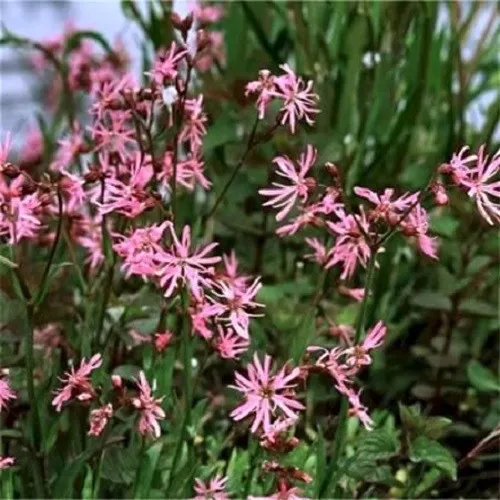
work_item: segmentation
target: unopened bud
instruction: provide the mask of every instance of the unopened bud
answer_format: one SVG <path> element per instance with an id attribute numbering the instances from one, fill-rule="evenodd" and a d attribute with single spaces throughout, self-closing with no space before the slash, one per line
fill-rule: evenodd
<path id="1" fill-rule="evenodd" d="M 20 173 L 20 171 L 19 167 L 8 162 L 4 164 L 3 164 L 0 170 L 4 175 L 12 179 L 16 178 Z"/>
<path id="2" fill-rule="evenodd" d="M 122 379 L 119 375 L 112 375 L 111 378 L 113 387 L 119 389 L 117 388 L 121 388 L 123 384 Z"/>
<path id="3" fill-rule="evenodd" d="M 324 166 L 329 175 L 330 175 L 335 178 L 336 178 L 339 176 L 339 172 L 338 167 L 334 164 L 330 162 L 326 162 Z"/>
<path id="4" fill-rule="evenodd" d="M 448 200 L 448 195 L 444 186 L 440 183 L 436 183 L 431 186 L 431 190 L 434 195 L 434 198 L 437 205 L 443 206 L 448 204 L 449 198 Z"/>
<path id="5" fill-rule="evenodd" d="M 315 190 L 317 186 L 317 184 L 316 180 L 312 177 L 307 177 L 304 181 L 305 184 L 309 193 L 313 193 Z"/>

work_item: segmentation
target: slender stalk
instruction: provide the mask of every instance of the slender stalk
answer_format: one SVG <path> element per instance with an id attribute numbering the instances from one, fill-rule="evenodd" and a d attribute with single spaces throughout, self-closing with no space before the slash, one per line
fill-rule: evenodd
<path id="1" fill-rule="evenodd" d="M 171 201 L 174 223 L 176 226 L 177 202 L 177 175 L 178 167 L 179 145 L 179 139 L 184 119 L 185 111 L 185 104 L 192 71 L 192 64 L 188 63 L 187 74 L 179 101 L 179 106 L 176 112 L 176 132 L 174 137 L 173 152 L 173 168 L 172 191 L 172 201 Z"/>
<path id="2" fill-rule="evenodd" d="M 257 143 L 255 140 L 255 137 L 259 120 L 258 115 L 255 120 L 247 143 L 246 148 L 242 156 L 233 170 L 232 174 L 230 178 L 225 185 L 222 190 L 215 202 L 212 208 L 206 217 L 207 219 L 211 217 L 216 211 L 221 202 L 224 198 L 228 190 L 232 184 L 236 176 L 242 167 L 248 155 L 253 148 Z"/>
<path id="3" fill-rule="evenodd" d="M 339 460 L 342 454 L 345 444 L 345 435 L 347 428 L 348 406 L 348 401 L 346 397 L 342 397 L 338 426 L 335 437 L 331 460 L 318 495 L 322 498 L 328 490 L 332 477 L 336 476 L 339 465 Z M 369 294 L 372 284 L 377 253 L 376 249 L 372 249 L 372 253 L 368 265 L 364 291 L 364 297 L 356 320 L 355 343 L 359 343 L 364 332 L 365 320 L 369 298 Z"/>
<path id="4" fill-rule="evenodd" d="M 41 282 L 39 287 L 38 292 L 33 302 L 35 306 L 41 301 L 45 293 L 46 288 L 48 284 L 49 275 L 53 262 L 58 246 L 61 237 L 62 227 L 63 203 L 61 192 L 59 186 L 57 188 L 58 214 L 58 221 L 56 231 L 56 233 L 44 271 Z"/>
<path id="5" fill-rule="evenodd" d="M 250 458 L 248 474 L 247 481 L 246 479 L 243 498 L 247 498 L 249 496 L 252 483 L 254 474 L 255 464 L 260 453 L 260 447 L 257 443 L 254 450 Z"/>
<path id="6" fill-rule="evenodd" d="M 193 400 L 192 367 L 192 342 L 189 322 L 187 314 L 188 302 L 187 291 L 182 291 L 182 340 L 181 348 L 183 360 L 183 376 L 184 398 L 184 413 L 180 435 L 177 441 L 172 463 L 172 465 L 167 487 L 166 496 L 169 497 L 178 462 L 181 456 L 182 448 L 187 433 L 187 429 L 191 423 L 191 408 Z"/>

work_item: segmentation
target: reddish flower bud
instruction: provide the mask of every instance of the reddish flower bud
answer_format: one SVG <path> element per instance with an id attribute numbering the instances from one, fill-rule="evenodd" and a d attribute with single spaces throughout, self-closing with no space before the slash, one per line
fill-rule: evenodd
<path id="1" fill-rule="evenodd" d="M 123 383 L 122 378 L 118 375 L 112 375 L 111 378 L 113 387 L 117 389 L 122 387 Z"/>

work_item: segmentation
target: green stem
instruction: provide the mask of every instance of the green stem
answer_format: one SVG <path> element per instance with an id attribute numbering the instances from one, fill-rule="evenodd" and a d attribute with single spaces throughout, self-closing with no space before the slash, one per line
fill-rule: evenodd
<path id="1" fill-rule="evenodd" d="M 57 190 L 58 212 L 58 220 L 55 239 L 51 248 L 48 260 L 46 265 L 44 271 L 41 282 L 39 287 L 38 292 L 33 302 L 36 307 L 43 298 L 48 284 L 48 280 L 53 261 L 56 253 L 61 236 L 62 228 L 63 202 L 61 192 L 58 185 Z"/>
<path id="2" fill-rule="evenodd" d="M 233 169 L 232 175 L 223 188 L 220 194 L 216 200 L 212 208 L 206 217 L 207 219 L 211 217 L 216 211 L 221 202 L 224 198 L 227 192 L 244 163 L 248 155 L 253 148 L 257 143 L 254 139 L 256 134 L 257 128 L 259 122 L 258 115 L 255 120 L 244 152 L 237 164 Z"/>
<path id="3" fill-rule="evenodd" d="M 171 470 L 168 482 L 166 496 L 169 497 L 173 481 L 179 460 L 180 461 L 183 444 L 186 438 L 187 430 L 191 423 L 191 408 L 193 400 L 192 369 L 192 342 L 189 322 L 187 314 L 188 302 L 187 292 L 183 289 L 182 294 L 182 340 L 181 348 L 183 360 L 183 368 L 184 404 L 184 413 L 180 435 L 177 441 L 172 463 Z"/>
<path id="4" fill-rule="evenodd" d="M 335 436 L 333 451 L 329 466 L 323 480 L 319 496 L 323 497 L 329 489 L 330 483 L 333 477 L 336 476 L 339 465 L 339 461 L 345 446 L 345 434 L 347 429 L 348 407 L 348 400 L 344 396 L 342 399 L 337 430 Z M 364 297 L 356 320 L 355 345 L 359 343 L 364 332 L 365 320 L 369 298 L 369 294 L 372 284 L 376 259 L 377 249 L 374 248 L 368 264 L 367 272 L 364 291 Z"/>
<path id="5" fill-rule="evenodd" d="M 247 498 L 249 496 L 252 482 L 254 474 L 255 464 L 260 453 L 260 448 L 259 444 L 255 443 L 256 445 L 254 451 L 251 456 L 250 459 L 248 475 L 245 485 L 244 493 L 243 498 Z"/>

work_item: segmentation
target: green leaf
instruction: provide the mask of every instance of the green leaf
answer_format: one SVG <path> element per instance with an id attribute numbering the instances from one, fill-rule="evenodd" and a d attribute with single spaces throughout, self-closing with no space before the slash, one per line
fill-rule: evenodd
<path id="1" fill-rule="evenodd" d="M 18 265 L 7 258 L 1 255 L 0 256 L 0 266 L 2 265 L 7 267 L 13 269 L 18 267 Z"/>
<path id="2" fill-rule="evenodd" d="M 140 367 L 133 365 L 123 365 L 116 367 L 113 371 L 113 375 L 118 375 L 126 380 L 130 381 L 134 381 L 139 375 Z"/>
<path id="3" fill-rule="evenodd" d="M 411 300 L 412 305 L 424 308 L 424 309 L 435 310 L 441 311 L 450 312 L 452 308 L 452 304 L 450 298 L 443 294 L 429 290 L 420 292 L 413 296 Z"/>
<path id="4" fill-rule="evenodd" d="M 385 429 L 377 429 L 366 433 L 359 438 L 356 453 L 361 457 L 368 457 L 372 460 L 389 458 L 398 454 L 400 446 L 396 434 Z"/>
<path id="5" fill-rule="evenodd" d="M 498 375 L 497 376 L 481 364 L 476 360 L 471 360 L 467 366 L 467 373 L 470 383 L 478 390 L 482 392 L 500 392 L 500 381 Z"/>
<path id="6" fill-rule="evenodd" d="M 371 483 L 375 483 L 384 484 L 390 486 L 397 484 L 397 482 L 390 466 L 386 464 L 380 465 L 373 461 L 365 458 L 360 458 L 349 465 L 346 470 L 346 474 L 351 477 L 360 481 Z"/>
<path id="7" fill-rule="evenodd" d="M 426 463 L 435 467 L 446 473 L 451 479 L 456 480 L 457 474 L 457 465 L 455 460 L 449 451 L 439 443 L 424 436 L 420 436 L 410 443 L 409 457 L 412 462 L 419 463 Z"/>
<path id="8" fill-rule="evenodd" d="M 487 302 L 477 299 L 472 298 L 466 299 L 460 303 L 459 312 L 466 315 L 479 316 L 495 318 L 499 317 L 498 316 L 498 308 L 491 304 Z"/>
<path id="9" fill-rule="evenodd" d="M 150 498 L 150 490 L 154 473 L 157 467 L 164 442 L 160 441 L 153 444 L 147 451 L 141 461 L 138 483 L 136 486 L 136 498 Z"/>

